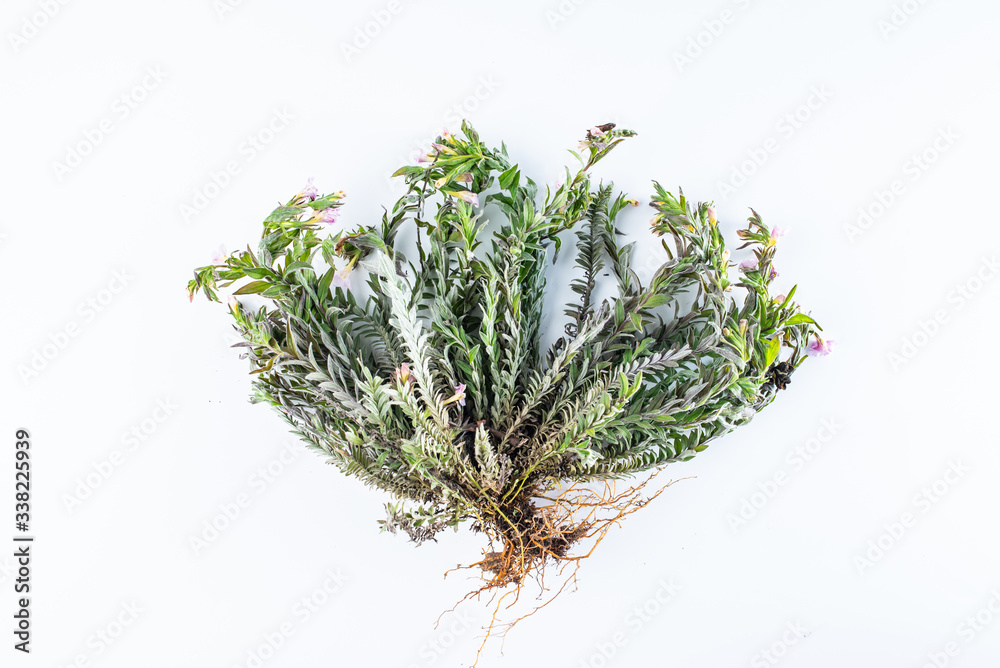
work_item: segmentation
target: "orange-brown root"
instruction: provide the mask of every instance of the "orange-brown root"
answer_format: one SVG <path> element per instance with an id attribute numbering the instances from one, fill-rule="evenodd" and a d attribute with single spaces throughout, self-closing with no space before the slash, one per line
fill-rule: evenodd
<path id="1" fill-rule="evenodd" d="M 668 482 L 651 494 L 642 493 L 661 471 L 657 471 L 640 483 L 618 493 L 613 482 L 604 482 L 602 488 L 592 489 L 576 483 L 554 496 L 544 496 L 542 490 L 525 493 L 518 502 L 503 508 L 482 508 L 483 528 L 492 544 L 500 542 L 500 550 L 485 550 L 481 561 L 447 571 L 478 568 L 482 574 L 483 584 L 460 600 L 456 605 L 469 598 L 491 593 L 491 603 L 496 594 L 512 585 L 516 587 L 503 593 L 497 601 L 483 640 L 477 652 L 475 666 L 487 641 L 498 623 L 498 616 L 502 607 L 508 609 L 518 601 L 526 580 L 532 576 L 540 587 L 539 598 L 550 589 L 545 584 L 546 566 L 554 565 L 562 582 L 557 591 L 528 613 L 504 625 L 503 638 L 516 624 L 549 604 L 571 583 L 575 584 L 580 562 L 591 556 L 612 526 L 618 525 L 626 517 L 658 497 L 673 481 Z M 572 566 L 568 575 L 563 576 L 567 566 Z M 572 548 L 580 546 L 576 554 L 571 554 Z M 534 499 L 541 500 L 541 504 L 535 506 Z M 504 606 L 504 601 L 511 597 L 511 601 Z"/>

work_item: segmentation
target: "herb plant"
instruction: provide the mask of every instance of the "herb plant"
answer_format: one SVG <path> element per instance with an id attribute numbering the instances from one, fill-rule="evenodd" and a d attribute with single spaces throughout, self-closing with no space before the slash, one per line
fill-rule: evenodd
<path id="1" fill-rule="evenodd" d="M 235 252 L 197 270 L 187 289 L 219 302 L 218 290 L 240 282 L 229 303 L 253 376 L 251 401 L 272 404 L 300 437 L 345 473 L 392 494 L 383 529 L 404 532 L 417 543 L 468 520 L 491 544 L 477 564 L 485 580 L 480 592 L 522 583 L 552 564 L 579 564 L 573 547 L 587 540 L 595 546 L 611 525 L 650 500 L 641 483 L 621 492 L 613 482 L 688 459 L 771 404 L 807 355 L 830 351 L 817 323 L 793 301 L 795 289 L 776 297 L 770 294 L 778 229 L 766 226 L 755 211 L 737 234 L 749 258 L 737 267 L 730 259 L 712 206 L 687 200 L 653 183 L 651 233 L 659 238 L 668 257 L 644 285 L 632 266 L 633 244 L 621 244 L 614 220 L 626 206 L 639 204 L 608 184 L 593 184 L 589 170 L 634 132 L 607 124 L 590 129 L 574 154 L 580 166 L 544 192 L 511 161 L 505 148 L 489 148 L 470 125 L 463 124 L 461 137 L 444 132 L 419 164 L 397 170 L 408 190 L 377 224 L 332 232 L 344 201 L 343 192 L 321 195 L 311 184 L 265 218 L 258 248 Z M 547 301 L 547 274 L 565 234 L 576 232 L 574 301 L 565 306 L 565 327 L 553 345 L 543 348 L 543 323 L 558 318 Z M 406 225 L 417 226 L 417 257 L 406 258 L 396 235 Z M 598 301 L 594 291 L 603 272 L 614 282 L 614 297 Z M 362 302 L 349 286 L 358 273 L 366 274 L 370 295 Z M 236 298 L 258 294 L 266 304 L 254 309 Z M 488 233 L 483 208 L 504 221 Z"/>

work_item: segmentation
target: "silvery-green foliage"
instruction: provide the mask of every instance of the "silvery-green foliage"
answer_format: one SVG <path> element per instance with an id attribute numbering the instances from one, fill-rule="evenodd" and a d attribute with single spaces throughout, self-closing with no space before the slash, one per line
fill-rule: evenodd
<path id="1" fill-rule="evenodd" d="M 331 233 L 344 196 L 304 190 L 267 216 L 259 244 L 196 271 L 188 290 L 218 302 L 218 289 L 239 283 L 230 306 L 253 376 L 252 400 L 272 404 L 303 440 L 345 472 L 402 500 L 388 506 L 385 528 L 405 530 L 417 542 L 490 508 L 502 509 L 518 497 L 554 483 L 624 477 L 690 457 L 770 404 L 809 351 L 823 345 L 818 325 L 792 301 L 795 289 L 777 299 L 770 294 L 776 236 L 754 212 L 738 235 L 753 255 L 731 282 L 732 267 L 713 208 L 653 184 L 651 231 L 668 256 L 644 285 L 631 266 L 633 244 L 621 245 L 615 219 L 633 201 L 609 184 L 592 184 L 589 169 L 632 133 L 609 124 L 589 130 L 561 184 L 540 190 L 501 149 L 489 149 L 470 126 L 463 124 L 463 136 L 443 134 L 423 162 L 397 171 L 409 188 L 377 225 Z M 542 350 L 548 273 L 565 235 L 576 232 L 574 302 L 564 306 L 564 335 Z M 417 225 L 420 242 L 415 259 L 404 257 L 395 240 L 402 225 Z M 371 296 L 359 304 L 344 275 L 366 273 Z M 505 218 L 496 231 L 486 234 L 482 208 L 491 203 Z M 598 281 L 609 273 L 616 295 L 598 302 L 594 297 Z M 239 302 L 240 295 L 261 295 L 270 304 L 253 310 Z"/>

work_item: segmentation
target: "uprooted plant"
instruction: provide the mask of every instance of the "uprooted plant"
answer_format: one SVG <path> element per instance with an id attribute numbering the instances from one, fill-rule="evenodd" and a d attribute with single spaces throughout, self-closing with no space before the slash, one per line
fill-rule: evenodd
<path id="1" fill-rule="evenodd" d="M 465 123 L 460 137 L 445 132 L 419 164 L 398 170 L 408 189 L 379 223 L 349 232 L 328 232 L 345 200 L 342 192 L 322 196 L 310 185 L 266 218 L 258 249 L 235 252 L 197 270 L 187 290 L 218 302 L 218 290 L 248 278 L 233 294 L 268 298 L 256 310 L 230 297 L 230 307 L 254 376 L 252 401 L 273 404 L 300 437 L 345 472 L 394 495 L 382 528 L 403 531 L 418 543 L 468 519 L 491 542 L 478 564 L 485 582 L 474 594 L 517 586 L 553 565 L 578 564 L 614 524 L 658 495 L 643 492 L 647 481 L 620 492 L 613 482 L 692 457 L 716 438 L 745 423 L 775 398 L 807 355 L 829 351 L 816 323 L 793 302 L 794 287 L 784 296 L 771 296 L 777 228 L 767 228 L 755 211 L 737 235 L 749 250 L 736 283 L 730 283 L 730 261 L 713 207 L 671 194 L 654 182 L 652 233 L 661 239 L 667 257 L 644 286 L 632 265 L 633 244 L 621 245 L 615 219 L 625 207 L 639 203 L 589 178 L 590 169 L 633 132 L 607 124 L 589 130 L 576 153 L 580 166 L 542 196 L 502 149 L 489 149 Z M 580 298 L 566 306 L 565 332 L 543 351 L 547 270 L 567 231 L 575 230 L 577 275 L 570 286 Z M 417 262 L 403 256 L 397 233 L 409 223 L 417 226 Z M 593 294 L 602 271 L 614 277 L 616 297 L 598 301 Z M 362 303 L 349 286 L 355 269 L 365 270 L 370 294 Z M 505 220 L 490 233 L 481 206 L 493 205 Z M 740 303 L 731 296 L 733 287 L 743 288 Z"/>

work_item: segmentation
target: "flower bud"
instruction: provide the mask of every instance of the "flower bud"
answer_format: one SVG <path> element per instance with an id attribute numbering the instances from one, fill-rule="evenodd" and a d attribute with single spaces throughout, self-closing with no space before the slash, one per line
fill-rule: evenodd
<path id="1" fill-rule="evenodd" d="M 396 371 L 396 375 L 399 380 L 404 384 L 408 382 L 410 378 L 410 368 L 408 363 L 404 362 L 400 364 L 400 367 Z"/>

